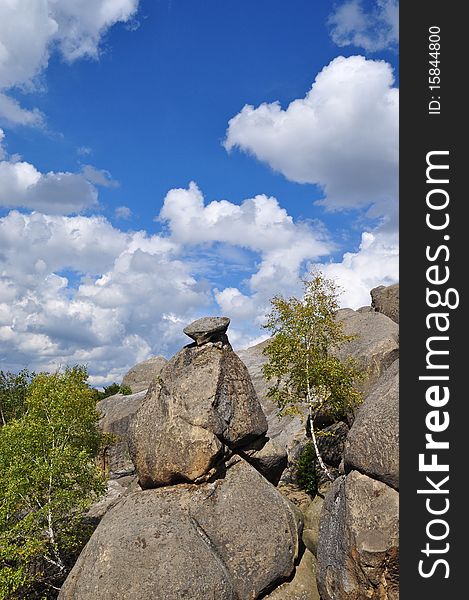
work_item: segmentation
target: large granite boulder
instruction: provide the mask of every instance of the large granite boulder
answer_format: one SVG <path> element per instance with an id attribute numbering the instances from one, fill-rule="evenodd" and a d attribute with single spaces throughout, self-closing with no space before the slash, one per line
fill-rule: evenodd
<path id="1" fill-rule="evenodd" d="M 131 418 L 136 412 L 140 406 L 147 392 L 144 391 L 129 395 L 118 394 L 105 398 L 97 403 L 97 409 L 101 415 L 99 425 L 103 432 L 114 434 L 114 442 L 105 449 L 103 456 L 103 466 L 108 475 L 111 479 L 128 475 L 135 472 L 135 468 L 129 454 L 128 447 L 128 433 Z"/>
<path id="2" fill-rule="evenodd" d="M 133 394 L 148 389 L 151 384 L 158 375 L 167 362 L 167 359 L 161 356 L 155 356 L 132 367 L 124 376 L 122 383 L 122 385 L 130 387 Z"/>
<path id="3" fill-rule="evenodd" d="M 192 344 L 185 347 L 170 360 L 151 387 L 131 422 L 129 434 L 129 450 L 143 488 L 148 488 L 188 481 L 198 481 L 209 474 L 213 468 L 234 450 L 246 446 L 267 432 L 267 421 L 258 400 L 246 367 L 227 342 L 221 341 L 208 341 L 200 345 Z"/>
<path id="4" fill-rule="evenodd" d="M 356 359 L 359 364 L 366 370 L 367 376 L 360 388 L 365 398 L 380 376 L 399 356 L 399 326 L 386 315 L 376 312 L 358 312 L 351 309 L 342 309 L 337 312 L 337 317 L 343 324 L 346 335 L 354 335 L 355 337 L 350 343 L 344 344 L 338 353 L 339 358 L 344 359 L 349 356 Z"/>
<path id="5" fill-rule="evenodd" d="M 380 286 L 373 289 L 370 292 L 372 300 L 371 305 L 374 310 L 387 316 L 397 323 L 399 323 L 399 283 L 388 286 Z"/>
<path id="6" fill-rule="evenodd" d="M 325 498 L 321 520 L 318 553 L 318 587 L 322 600 L 395 600 L 399 599 L 398 574 L 399 494 L 389 486 L 352 470 L 347 476 L 338 477 L 332 485 Z"/>
<path id="7" fill-rule="evenodd" d="M 282 495 L 251 466 L 239 458 L 227 470 L 224 478 L 200 485 L 187 484 L 134 492 L 126 496 L 104 516 L 68 577 L 59 595 L 60 600 L 103 600 L 147 598 L 154 600 L 208 600 L 254 600 L 291 575 L 299 552 L 299 524 L 295 513 Z"/>
<path id="8" fill-rule="evenodd" d="M 389 485 L 395 489 L 399 489 L 399 361 L 395 361 L 389 369 L 384 372 L 373 389 L 358 410 L 352 427 L 345 442 L 344 459 L 345 471 L 357 470 Z"/>

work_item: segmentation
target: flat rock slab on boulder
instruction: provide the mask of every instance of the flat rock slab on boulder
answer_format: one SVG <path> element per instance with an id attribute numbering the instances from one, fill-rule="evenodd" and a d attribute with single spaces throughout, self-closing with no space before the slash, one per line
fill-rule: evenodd
<path id="1" fill-rule="evenodd" d="M 108 473 L 110 478 L 117 478 L 134 472 L 135 468 L 129 454 L 127 440 L 130 421 L 142 403 L 146 393 L 145 391 L 129 395 L 117 394 L 106 398 L 97 403 L 97 410 L 102 415 L 99 424 L 102 431 L 113 434 L 116 438 L 114 443 L 105 450 L 103 466 Z"/>
<path id="2" fill-rule="evenodd" d="M 395 361 L 389 369 L 385 371 L 373 389 L 358 410 L 352 427 L 345 442 L 344 459 L 345 471 L 357 470 L 383 482 L 399 490 L 399 361 Z"/>
<path id="3" fill-rule="evenodd" d="M 399 522 L 399 494 L 387 485 L 361 474 L 356 471 L 352 472 L 335 480 L 325 497 L 321 519 L 318 552 L 318 587 L 322 600 L 399 600 L 398 580 Z"/>
<path id="4" fill-rule="evenodd" d="M 196 481 L 206 474 L 232 450 L 245 445 L 266 433 L 267 421 L 258 400 L 246 367 L 232 350 L 230 345 L 217 342 L 199 346 L 191 345 L 184 348 L 171 359 L 161 372 L 158 380 L 152 384 L 141 406 L 130 423 L 129 449 L 143 489 L 187 481 Z"/>
<path id="5" fill-rule="evenodd" d="M 198 346 L 208 342 L 227 341 L 225 334 L 230 323 L 230 319 L 226 317 L 205 317 L 195 321 L 186 327 L 183 330 L 186 335 L 195 341 Z"/>
<path id="6" fill-rule="evenodd" d="M 240 460 L 227 470 L 225 478 L 201 485 L 186 484 L 131 493 L 105 515 L 86 546 L 63 586 L 59 596 L 61 600 L 133 600 L 139 598 L 150 598 L 154 600 L 254 600 L 292 574 L 299 549 L 299 525 L 293 510 L 280 493 L 246 462 Z"/>
<path id="7" fill-rule="evenodd" d="M 380 286 L 373 289 L 370 292 L 372 300 L 371 306 L 376 311 L 386 315 L 387 316 L 397 323 L 399 323 L 399 283 L 388 286 Z"/>
<path id="8" fill-rule="evenodd" d="M 122 385 L 129 386 L 133 394 L 143 390 L 147 390 L 153 381 L 158 375 L 167 362 L 167 359 L 161 356 L 155 356 L 132 367 L 123 378 Z"/>

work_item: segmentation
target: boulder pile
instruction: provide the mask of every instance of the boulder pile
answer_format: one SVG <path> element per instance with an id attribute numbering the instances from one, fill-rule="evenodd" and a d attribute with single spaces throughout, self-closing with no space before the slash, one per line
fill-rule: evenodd
<path id="1" fill-rule="evenodd" d="M 398 306 L 394 305 L 394 320 L 378 312 L 362 312 L 357 318 L 352 311 L 343 314 L 349 324 L 363 318 L 380 325 L 378 330 L 390 333 L 380 339 L 370 331 L 365 339 L 373 352 L 368 355 L 369 376 L 365 389 L 365 400 L 358 410 L 344 444 L 342 475 L 335 479 L 325 497 L 321 515 L 317 556 L 318 589 L 322 600 L 399 600 L 399 415 Z M 382 298 L 398 297 L 398 285 L 391 288 L 378 288 Z"/>
<path id="2" fill-rule="evenodd" d="M 299 511 L 252 465 L 268 463 L 269 451 L 266 437 L 267 423 L 246 368 L 230 346 L 226 333 L 229 322 L 225 317 L 198 320 L 184 330 L 195 342 L 181 350 L 166 364 L 153 382 L 130 423 L 129 446 L 141 489 L 125 494 L 118 503 L 106 512 L 63 586 L 59 598 L 63 600 L 95 600 L 149 598 L 156 600 L 207 600 L 254 600 L 266 594 L 292 575 L 300 552 L 302 523 Z"/>

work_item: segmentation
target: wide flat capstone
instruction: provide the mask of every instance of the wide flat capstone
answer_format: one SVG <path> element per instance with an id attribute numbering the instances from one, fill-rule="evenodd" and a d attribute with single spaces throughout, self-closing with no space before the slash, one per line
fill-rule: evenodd
<path id="1" fill-rule="evenodd" d="M 224 337 L 231 320 L 227 317 L 204 317 L 193 322 L 182 330 L 185 334 L 195 341 L 197 345 L 201 345 L 210 342 L 218 341 Z"/>

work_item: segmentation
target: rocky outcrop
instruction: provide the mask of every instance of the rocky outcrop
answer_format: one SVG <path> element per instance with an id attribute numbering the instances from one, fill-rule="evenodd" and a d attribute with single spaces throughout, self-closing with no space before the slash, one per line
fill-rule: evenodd
<path id="1" fill-rule="evenodd" d="M 155 356 L 132 367 L 123 377 L 122 385 L 130 387 L 133 394 L 144 390 L 146 391 L 168 361 L 163 356 Z"/>
<path id="2" fill-rule="evenodd" d="M 232 350 L 221 324 L 214 318 L 204 324 L 210 331 L 202 332 L 200 322 L 185 329 L 196 337 L 196 342 L 184 348 L 171 359 L 151 386 L 131 422 L 129 443 L 141 488 L 133 481 L 126 487 L 111 481 L 106 499 L 96 505 L 88 517 L 100 522 L 60 591 L 61 600 L 100 600 L 146 598 L 161 600 L 199 599 L 256 600 L 291 578 L 297 586 L 304 585 L 306 568 L 302 562 L 296 578 L 293 573 L 303 550 L 301 542 L 302 514 L 262 474 L 277 479 L 284 466 L 284 454 L 265 435 L 267 423 L 245 366 Z"/>
<path id="3" fill-rule="evenodd" d="M 262 369 L 267 361 L 267 357 L 262 352 L 269 342 L 269 340 L 267 340 L 247 349 L 236 352 L 247 368 L 259 400 L 268 423 L 268 427 L 267 436 L 276 442 L 277 446 L 288 449 L 292 440 L 296 437 L 303 438 L 305 433 L 305 424 L 306 410 L 303 415 L 289 415 L 281 417 L 278 414 L 278 408 L 275 404 L 268 396 L 269 385 L 263 374 Z"/>
<path id="4" fill-rule="evenodd" d="M 366 379 L 360 388 L 365 398 L 376 383 L 380 376 L 399 356 L 399 328 L 397 324 L 384 314 L 373 312 L 358 312 L 351 309 L 340 309 L 337 317 L 343 322 L 345 334 L 356 336 L 350 343 L 344 345 L 337 354 L 342 360 L 349 356 L 356 359 L 366 372 Z"/>
<path id="5" fill-rule="evenodd" d="M 371 306 L 374 310 L 387 316 L 397 323 L 399 323 L 399 283 L 388 286 L 380 286 L 373 289 L 370 292 L 372 300 Z"/>
<path id="6" fill-rule="evenodd" d="M 134 394 L 128 395 L 117 394 L 106 398 L 97 403 L 97 409 L 102 415 L 99 424 L 102 431 L 113 434 L 115 440 L 105 450 L 103 456 L 103 466 L 108 475 L 112 479 L 133 474 L 135 469 L 130 457 L 128 449 L 128 435 L 130 420 L 140 406 L 146 393 L 145 391 Z"/>
<path id="7" fill-rule="evenodd" d="M 345 471 L 357 470 L 387 484 L 395 489 L 399 489 L 399 361 L 395 361 L 391 367 L 384 373 L 372 391 L 358 410 L 352 427 L 345 442 L 344 461 Z"/>
<path id="8" fill-rule="evenodd" d="M 298 523 L 294 512 L 276 489 L 242 459 L 228 467 L 224 478 L 200 485 L 186 484 L 131 493 L 105 515 L 71 572 L 59 595 L 62 600 L 100 600 L 146 598 L 157 600 L 205 600 L 212 598 L 219 600 L 253 600 L 290 576 L 299 551 Z"/>
<path id="9" fill-rule="evenodd" d="M 248 448 L 244 450 L 240 449 L 237 453 L 250 463 L 269 481 L 275 485 L 277 485 L 287 465 L 287 456 L 285 450 L 277 444 L 277 442 L 264 437 L 257 440 Z"/>
<path id="10" fill-rule="evenodd" d="M 201 345 L 190 345 L 185 347 L 173 357 L 161 372 L 158 379 L 150 388 L 142 404 L 132 420 L 129 433 L 129 447 L 142 487 L 147 488 L 187 481 L 195 481 L 207 474 L 214 466 L 235 449 L 244 446 L 267 432 L 267 421 L 258 400 L 246 368 L 228 343 L 209 341 Z"/>
<path id="11" fill-rule="evenodd" d="M 316 582 L 316 559 L 310 551 L 306 550 L 303 555 L 299 564 L 296 569 L 292 581 L 282 584 L 271 593 L 265 596 L 265 600 L 320 600 Z"/>
<path id="12" fill-rule="evenodd" d="M 320 527 L 320 542 L 318 550 L 318 587 L 322 600 L 395 600 L 399 599 L 398 578 L 398 554 L 399 494 L 388 486 L 353 470 L 349 475 L 336 479 L 325 499 Z"/>
<path id="13" fill-rule="evenodd" d="M 267 340 L 247 349 L 236 352 L 247 368 L 262 408 L 267 420 L 268 427 L 266 435 L 282 455 L 285 466 L 281 479 L 287 483 L 295 480 L 295 460 L 307 441 L 306 432 L 306 422 L 307 412 L 305 408 L 299 407 L 300 415 L 279 416 L 277 407 L 267 394 L 269 385 L 263 375 L 262 368 L 267 361 L 267 357 L 262 352 L 270 340 Z"/>
<path id="14" fill-rule="evenodd" d="M 398 576 L 398 508 L 399 498 L 398 389 L 399 363 L 397 359 L 382 372 L 356 413 L 354 421 L 345 441 L 343 467 L 345 474 L 334 481 L 326 495 L 321 515 L 317 556 L 318 560 L 318 585 L 322 600 L 360 600 L 367 597 L 373 600 L 395 600 L 399 599 Z"/>

